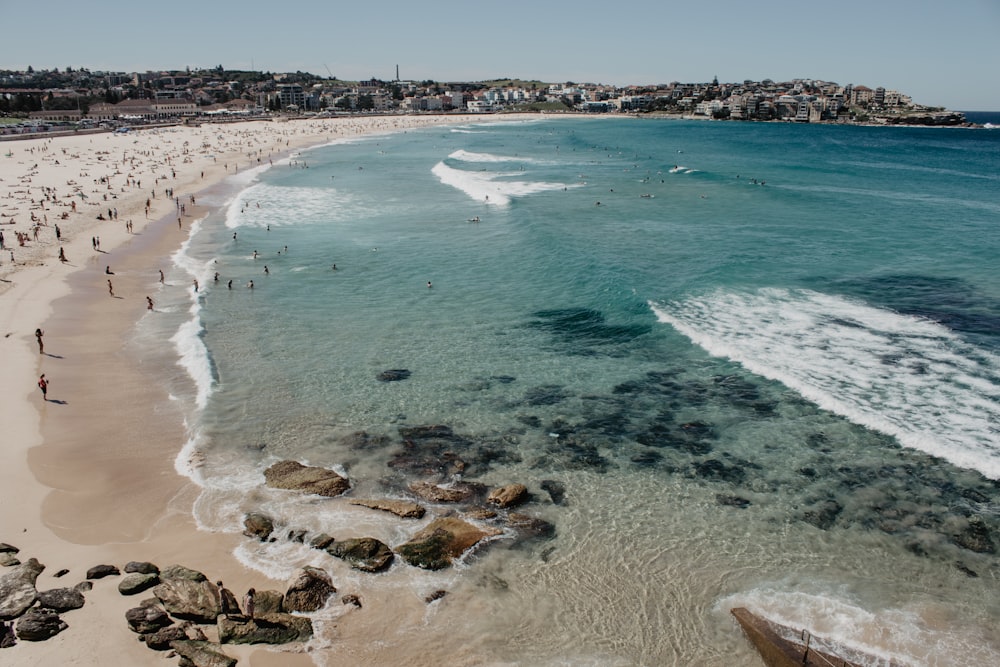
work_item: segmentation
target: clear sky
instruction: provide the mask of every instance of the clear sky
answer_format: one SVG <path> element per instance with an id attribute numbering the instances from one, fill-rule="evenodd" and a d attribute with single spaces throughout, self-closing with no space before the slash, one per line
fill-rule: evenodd
<path id="1" fill-rule="evenodd" d="M 691 82 L 811 78 L 899 90 L 917 102 L 957 110 L 1000 110 L 1000 0 L 683 0 L 487 0 L 340 0 L 275 2 L 216 0 L 84 0 L 39 2 L 0 0 L 0 69 L 85 67 L 92 70 L 137 71 L 218 66 L 279 72 L 299 70 L 351 80 L 373 77 L 392 80 L 398 63 L 403 80 L 478 80 L 502 77 L 616 84 Z"/>

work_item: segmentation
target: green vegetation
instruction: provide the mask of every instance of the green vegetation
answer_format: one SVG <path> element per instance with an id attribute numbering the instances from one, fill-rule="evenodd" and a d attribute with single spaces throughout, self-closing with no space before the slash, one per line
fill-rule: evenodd
<path id="1" fill-rule="evenodd" d="M 505 111 L 510 112 L 542 112 L 540 111 L 564 112 L 573 109 L 560 101 L 554 101 L 552 102 L 536 102 L 527 104 L 515 105 L 506 108 Z"/>

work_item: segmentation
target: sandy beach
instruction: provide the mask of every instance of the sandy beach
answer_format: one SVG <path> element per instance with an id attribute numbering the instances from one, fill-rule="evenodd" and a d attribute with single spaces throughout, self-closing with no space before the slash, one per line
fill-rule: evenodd
<path id="1" fill-rule="evenodd" d="M 158 269 L 168 266 L 170 254 L 186 239 L 192 222 L 206 213 L 197 203 L 198 195 L 230 176 L 300 149 L 359 134 L 394 131 L 431 124 L 469 122 L 468 116 L 430 116 L 304 120 L 176 127 L 0 143 L 0 223 L 5 245 L 0 255 L 0 325 L 3 335 L 3 397 L 0 406 L 4 435 L 0 455 L 0 540 L 18 548 L 21 561 L 35 558 L 47 567 L 37 581 L 38 590 L 71 586 L 83 581 L 88 568 L 105 562 L 122 567 L 127 561 L 150 561 L 162 566 L 178 563 L 197 570 L 239 592 L 251 587 L 283 589 L 286 582 L 273 582 L 245 568 L 230 555 L 237 536 L 199 532 L 189 512 L 198 488 L 174 470 L 174 461 L 186 438 L 180 410 L 173 406 L 159 377 L 167 368 L 176 373 L 176 353 L 166 340 L 161 358 L 136 360 L 127 351 L 129 335 L 139 318 L 150 316 L 146 299 L 158 286 Z M 148 650 L 127 627 L 123 614 L 139 600 L 120 596 L 115 578 L 95 581 L 84 608 L 64 615 L 69 628 L 46 642 L 25 642 L 0 652 L 0 665 L 56 665 L 161 664 L 164 656 Z M 229 654 L 248 665 L 311 665 L 309 657 L 252 647 L 226 647 Z M 35 383 L 43 372 L 50 382 L 46 401 Z M 35 329 L 43 329 L 44 354 L 39 352 Z M 166 285 L 168 289 L 189 289 L 191 285 Z"/>

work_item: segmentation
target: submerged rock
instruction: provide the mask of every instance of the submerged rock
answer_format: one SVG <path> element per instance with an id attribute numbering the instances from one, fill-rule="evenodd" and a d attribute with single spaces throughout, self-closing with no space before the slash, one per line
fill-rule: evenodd
<path id="1" fill-rule="evenodd" d="M 565 498 L 565 485 L 561 482 L 554 480 L 543 480 L 540 485 L 542 489 L 548 493 L 553 503 L 557 505 L 561 505 Z"/>
<path id="2" fill-rule="evenodd" d="M 330 497 L 335 497 L 341 495 L 350 489 L 349 481 L 331 470 L 325 468 L 305 466 L 298 462 L 286 460 L 273 464 L 264 473 L 267 487 L 294 490 Z"/>
<path id="3" fill-rule="evenodd" d="M 263 542 L 271 535 L 274 530 L 274 524 L 272 519 L 268 516 L 259 512 L 250 512 L 245 515 L 243 523 L 244 527 L 243 534 L 248 537 L 255 538 Z"/>
<path id="4" fill-rule="evenodd" d="M 407 542 L 397 547 L 395 551 L 410 564 L 424 569 L 435 570 L 445 568 L 465 552 L 485 538 L 500 534 L 500 530 L 491 528 L 483 529 L 455 517 L 442 517 L 434 520 Z"/>
<path id="5" fill-rule="evenodd" d="M 391 370 L 386 370 L 378 374 L 377 380 L 381 382 L 390 382 L 401 381 L 409 378 L 411 374 L 410 370 L 402 369 L 389 369 Z"/>
<path id="6" fill-rule="evenodd" d="M 996 546 L 993 540 L 988 527 L 981 517 L 977 516 L 973 516 L 968 519 L 968 525 L 959 533 L 951 538 L 956 545 L 968 550 L 979 553 L 987 553 L 992 554 L 996 552 Z"/>
<path id="7" fill-rule="evenodd" d="M 410 484 L 409 489 L 419 497 L 429 502 L 444 503 L 453 503 L 469 501 L 483 491 L 482 485 L 462 482 L 443 487 L 426 481 L 418 481 Z"/>
<path id="8" fill-rule="evenodd" d="M 390 565 L 394 558 L 394 554 L 390 548 L 379 540 L 369 537 L 342 540 L 335 542 L 327 547 L 326 551 L 333 556 L 343 559 L 356 569 L 368 572 L 376 572 L 384 569 Z"/>
<path id="9" fill-rule="evenodd" d="M 815 526 L 823 530 L 827 530 L 834 525 L 837 518 L 843 510 L 843 507 L 837 502 L 833 500 L 827 500 L 817 504 L 802 514 L 802 520 Z"/>
<path id="10" fill-rule="evenodd" d="M 493 490 L 489 495 L 487 499 L 488 502 L 501 508 L 508 508 L 520 504 L 526 500 L 528 496 L 527 489 L 525 485 L 518 483 L 503 486 Z"/>
<path id="11" fill-rule="evenodd" d="M 403 518 L 412 518 L 419 519 L 423 517 L 426 511 L 424 507 L 416 503 L 400 500 L 365 500 L 352 500 L 351 504 L 377 510 L 389 512 Z"/>

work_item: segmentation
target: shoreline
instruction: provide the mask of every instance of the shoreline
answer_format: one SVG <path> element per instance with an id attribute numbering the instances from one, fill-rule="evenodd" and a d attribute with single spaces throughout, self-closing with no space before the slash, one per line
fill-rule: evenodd
<path id="1" fill-rule="evenodd" d="M 173 228 L 177 204 L 163 194 L 170 187 L 180 202 L 224 182 L 238 162 L 240 171 L 342 138 L 404 130 L 433 124 L 483 122 L 482 117 L 461 117 L 330 119 L 279 124 L 257 122 L 154 131 L 129 135 L 96 135 L 28 140 L 0 165 L 0 210 L 17 221 L 20 232 L 31 214 L 49 223 L 40 225 L 39 239 L 18 247 L 8 224 L 0 225 L 20 264 L 11 268 L 7 250 L 0 257 L 0 321 L 4 332 L 5 396 L 0 412 L 8 437 L 0 451 L 3 533 L 0 540 L 19 548 L 19 559 L 37 558 L 46 568 L 35 585 L 40 590 L 76 585 L 91 566 L 106 563 L 122 566 L 130 560 L 148 560 L 164 567 L 175 563 L 196 569 L 238 591 L 251 587 L 284 589 L 285 582 L 273 582 L 241 565 L 231 554 L 240 536 L 200 532 L 190 511 L 200 487 L 177 473 L 173 464 L 187 437 L 182 413 L 156 375 L 176 360 L 176 350 L 168 340 L 160 359 L 136 360 L 127 349 L 127 337 L 147 311 L 145 297 L 159 287 L 156 267 L 168 268 L 171 254 L 189 237 L 189 224 L 207 212 L 189 203 L 181 217 L 182 234 Z M 67 630 L 44 642 L 22 642 L 0 653 L 24 665 L 58 664 L 73 655 L 74 664 L 152 664 L 163 659 L 140 643 L 126 625 L 123 612 L 140 602 L 118 594 L 115 580 L 96 582 L 84 608 L 66 614 Z M 227 647 L 226 651 L 246 665 L 313 665 L 309 657 L 253 646 Z M 47 402 L 43 402 L 34 383 L 42 372 L 52 381 Z M 67 199 L 65 182 L 95 180 Z M 32 333 L 37 326 L 44 330 L 45 355 L 39 355 Z M 108 296 L 106 266 L 114 272 L 115 299 Z M 109 201 L 117 220 L 96 220 Z M 147 218 L 144 210 L 152 181 L 156 192 Z M 55 188 L 55 196 L 38 205 L 43 188 Z M 57 246 L 64 248 L 68 262 L 56 260 Z M 55 240 L 53 224 L 60 224 L 62 240 Z M 99 235 L 101 250 L 86 244 Z M 63 579 L 53 575 L 61 569 L 71 570 Z M 189 148 L 202 140 L 201 153 Z M 135 234 L 125 230 L 131 218 Z"/>

